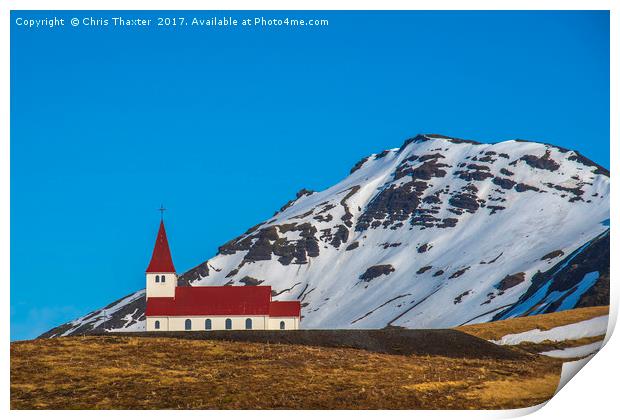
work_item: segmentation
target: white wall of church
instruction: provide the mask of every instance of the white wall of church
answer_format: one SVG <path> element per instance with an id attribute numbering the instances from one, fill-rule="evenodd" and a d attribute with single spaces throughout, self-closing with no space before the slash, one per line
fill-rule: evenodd
<path id="1" fill-rule="evenodd" d="M 146 273 L 146 298 L 153 297 L 175 297 L 175 288 L 177 284 L 177 277 L 175 273 Z M 162 277 L 164 277 L 164 281 L 162 281 Z"/>
<path id="2" fill-rule="evenodd" d="M 246 319 L 252 319 L 252 330 L 260 330 L 271 329 L 276 330 L 280 329 L 280 321 L 284 321 L 286 330 L 299 328 L 299 319 L 294 317 L 278 318 L 270 318 L 266 316 L 211 316 L 207 317 L 203 316 L 198 317 L 194 316 L 189 316 L 185 317 L 147 317 L 146 327 L 148 331 L 185 331 L 186 320 L 191 320 L 191 331 L 206 331 L 206 319 L 211 319 L 211 330 L 226 330 L 226 320 L 230 319 L 232 323 L 232 330 L 246 330 Z M 155 328 L 155 321 L 159 321 L 159 329 Z"/>
<path id="3" fill-rule="evenodd" d="M 146 330 L 149 331 L 168 331 L 168 318 L 166 317 L 147 317 L 146 320 Z M 159 328 L 156 328 L 156 322 L 159 322 Z"/>
<path id="4" fill-rule="evenodd" d="M 211 319 L 211 325 L 213 330 L 226 330 L 226 319 L 230 319 L 232 323 L 232 330 L 246 330 L 245 323 L 247 318 L 252 320 L 252 329 L 256 329 L 261 330 L 265 329 L 265 316 L 247 316 L 243 317 L 227 316 L 218 316 L 206 317 L 169 317 L 169 331 L 185 331 L 185 321 L 190 318 L 191 322 L 191 331 L 203 331 L 207 329 L 205 324 L 207 319 Z"/>
<path id="5" fill-rule="evenodd" d="M 268 320 L 268 328 L 266 329 L 273 330 L 277 330 L 281 329 L 279 324 L 284 321 L 285 330 L 294 330 L 299 329 L 299 319 L 296 317 L 270 317 Z"/>

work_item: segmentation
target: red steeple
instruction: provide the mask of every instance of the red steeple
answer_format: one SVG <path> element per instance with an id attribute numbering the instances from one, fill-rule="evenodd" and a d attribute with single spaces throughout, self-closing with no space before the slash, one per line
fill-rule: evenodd
<path id="1" fill-rule="evenodd" d="M 173 263 L 168 243 L 164 224 L 162 219 L 159 229 L 155 245 L 150 263 L 146 271 L 148 273 L 176 273 Z"/>

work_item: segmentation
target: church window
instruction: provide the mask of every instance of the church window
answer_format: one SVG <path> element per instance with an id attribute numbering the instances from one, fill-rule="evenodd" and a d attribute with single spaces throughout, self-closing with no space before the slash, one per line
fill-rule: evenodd
<path id="1" fill-rule="evenodd" d="M 165 282 L 165 275 L 162 275 L 161 277 L 161 281 L 162 283 Z"/>
<path id="2" fill-rule="evenodd" d="M 191 321 L 190 319 L 186 319 L 185 322 L 185 330 L 191 330 Z"/>
<path id="3" fill-rule="evenodd" d="M 156 320 L 154 324 L 154 328 L 156 329 L 160 329 L 160 321 L 158 320 Z"/>
<path id="4" fill-rule="evenodd" d="M 159 275 L 156 275 L 155 280 L 155 282 L 159 282 L 160 280 L 160 279 Z"/>
<path id="5" fill-rule="evenodd" d="M 280 321 L 280 325 L 279 326 L 281 330 L 284 330 L 285 328 L 285 323 L 284 321 Z"/>
<path id="6" fill-rule="evenodd" d="M 227 330 L 231 330 L 232 328 L 232 320 L 228 318 L 228 319 L 225 320 L 225 327 Z"/>
<path id="7" fill-rule="evenodd" d="M 205 329 L 207 330 L 211 330 L 212 328 L 212 323 L 211 319 L 206 319 L 205 324 Z"/>
<path id="8" fill-rule="evenodd" d="M 245 327 L 247 330 L 251 330 L 252 328 L 252 319 L 248 318 L 245 321 Z"/>

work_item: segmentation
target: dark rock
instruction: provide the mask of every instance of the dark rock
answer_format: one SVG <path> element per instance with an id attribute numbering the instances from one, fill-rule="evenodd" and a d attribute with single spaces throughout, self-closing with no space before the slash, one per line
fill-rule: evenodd
<path id="1" fill-rule="evenodd" d="M 503 210 L 506 208 L 503 206 L 490 205 L 486 207 L 489 209 L 491 209 L 491 212 L 488 214 L 492 215 L 498 212 L 499 211 Z"/>
<path id="2" fill-rule="evenodd" d="M 604 175 L 608 177 L 611 176 L 609 170 L 599 165 L 582 155 L 578 152 L 574 151 L 572 155 L 567 158 L 571 161 L 576 161 L 586 166 L 596 168 L 592 172 L 595 174 L 600 174 Z"/>
<path id="3" fill-rule="evenodd" d="M 584 194 L 584 191 L 579 187 L 575 187 L 571 188 L 553 184 L 551 183 L 546 183 L 545 185 L 551 188 L 555 189 L 559 191 L 568 192 L 576 196 L 580 196 Z"/>
<path id="4" fill-rule="evenodd" d="M 479 157 L 478 161 L 483 162 L 493 163 L 497 160 L 490 156 L 484 156 L 480 158 Z"/>
<path id="5" fill-rule="evenodd" d="M 390 151 L 388 150 L 384 150 L 384 151 L 380 153 L 375 156 L 375 160 L 381 159 L 382 158 L 386 156 Z"/>
<path id="6" fill-rule="evenodd" d="M 417 270 L 416 274 L 422 274 L 431 269 L 432 269 L 432 266 L 424 266 Z"/>
<path id="7" fill-rule="evenodd" d="M 244 276 L 239 282 L 244 284 L 246 286 L 257 286 L 264 282 L 264 280 L 259 280 L 249 276 Z"/>
<path id="8" fill-rule="evenodd" d="M 296 193 L 296 198 L 298 199 L 304 196 L 308 196 L 313 194 L 316 192 L 314 191 L 309 189 L 303 188 Z"/>
<path id="9" fill-rule="evenodd" d="M 561 250 L 556 250 L 551 252 L 550 252 L 542 257 L 541 256 L 541 260 L 550 260 L 564 255 L 564 252 Z"/>
<path id="10" fill-rule="evenodd" d="M 468 266 L 459 270 L 458 270 L 451 275 L 450 274 L 449 279 L 452 279 L 457 278 L 463 275 L 466 271 L 470 269 L 470 266 Z"/>
<path id="11" fill-rule="evenodd" d="M 417 248 L 417 252 L 420 253 L 424 253 L 431 249 L 432 247 L 432 245 L 428 243 L 426 243 Z"/>
<path id="12" fill-rule="evenodd" d="M 458 304 L 461 303 L 463 297 L 464 297 L 470 294 L 471 293 L 471 289 L 460 294 L 456 297 L 455 297 L 453 302 L 454 304 Z"/>
<path id="13" fill-rule="evenodd" d="M 468 169 L 479 171 L 489 171 L 490 169 L 489 167 L 485 165 L 469 164 L 467 166 Z"/>
<path id="14" fill-rule="evenodd" d="M 360 274 L 359 279 L 365 282 L 369 282 L 374 279 L 383 275 L 388 275 L 395 271 L 392 265 L 386 264 L 388 265 L 378 265 L 370 267 L 361 275 Z"/>
<path id="15" fill-rule="evenodd" d="M 177 282 L 177 286 L 189 286 L 192 282 L 208 276 L 209 274 L 209 269 L 208 264 L 209 260 L 202 263 L 184 273 L 178 277 Z"/>
<path id="16" fill-rule="evenodd" d="M 439 195 L 430 195 L 426 197 L 421 201 L 427 204 L 437 204 L 441 203 L 441 199 L 437 196 Z"/>
<path id="17" fill-rule="evenodd" d="M 312 209 L 304 213 L 296 215 L 290 218 L 293 219 L 302 219 L 307 217 L 314 213 L 314 209 Z"/>
<path id="18" fill-rule="evenodd" d="M 433 140 L 434 138 L 447 140 L 452 143 L 459 144 L 463 143 L 472 144 L 481 144 L 481 143 L 471 140 L 449 137 L 444 135 L 438 134 L 419 134 L 414 137 L 406 140 L 399 150 L 399 152 L 405 149 L 406 146 L 413 142 L 420 143 Z"/>
<path id="19" fill-rule="evenodd" d="M 320 214 L 315 216 L 314 215 L 313 219 L 318 221 L 319 222 L 324 222 L 322 223 L 330 222 L 333 218 L 334 217 L 330 214 L 325 215 L 327 216 L 321 215 Z"/>
<path id="20" fill-rule="evenodd" d="M 436 160 L 441 158 L 445 158 L 446 157 L 438 153 L 434 153 L 436 154 L 431 154 L 425 155 L 418 157 L 418 161 L 420 162 L 424 162 L 430 160 Z"/>
<path id="21" fill-rule="evenodd" d="M 370 158 L 368 157 L 364 157 L 354 165 L 352 169 L 350 170 L 350 174 L 354 173 L 355 172 L 362 167 L 365 162 Z"/>
<path id="22" fill-rule="evenodd" d="M 400 242 L 396 243 L 392 243 L 386 242 L 379 245 L 386 249 L 393 247 L 397 247 L 401 246 L 401 244 Z"/>
<path id="23" fill-rule="evenodd" d="M 449 202 L 452 206 L 463 209 L 472 213 L 473 213 L 480 207 L 477 201 L 477 197 L 470 194 L 460 193 L 462 194 L 457 194 L 450 198 Z"/>
<path id="24" fill-rule="evenodd" d="M 441 168 L 450 166 L 446 164 L 437 162 L 437 160 L 427 160 L 419 166 L 413 169 L 410 164 L 406 162 L 400 164 L 395 171 L 394 180 L 400 179 L 406 176 L 411 176 L 413 179 L 428 180 L 435 177 L 443 177 L 446 175 L 446 171 Z M 434 155 L 425 155 L 428 156 L 436 156 Z"/>
<path id="25" fill-rule="evenodd" d="M 341 218 L 347 228 L 353 227 L 351 220 L 353 216 L 347 204 L 347 200 L 359 191 L 361 187 L 357 185 L 350 188 L 348 192 L 343 198 L 340 202 L 344 209 L 345 214 Z"/>
<path id="26" fill-rule="evenodd" d="M 515 190 L 518 192 L 523 192 L 529 190 L 535 191 L 538 192 L 539 190 L 539 188 L 522 183 L 518 183 L 515 187 Z"/>
<path id="27" fill-rule="evenodd" d="M 335 232 L 332 233 L 332 228 L 322 230 L 323 234 L 320 239 L 329 243 L 337 249 L 341 244 L 346 242 L 348 240 L 349 232 L 347 228 L 343 225 L 336 225 L 335 228 Z"/>
<path id="28" fill-rule="evenodd" d="M 420 198 L 428 184 L 418 181 L 412 181 L 399 186 L 392 185 L 377 195 L 366 208 L 359 218 L 355 228 L 356 231 L 363 231 L 369 228 L 376 228 L 382 225 L 386 227 L 393 223 L 407 220 L 417 208 L 420 202 Z"/>
<path id="29" fill-rule="evenodd" d="M 522 156 L 519 160 L 523 161 L 530 166 L 534 168 L 551 171 L 556 171 L 560 166 L 559 164 L 550 158 L 550 152 L 548 149 L 543 156 L 539 157 L 532 155 L 526 155 Z"/>
<path id="30" fill-rule="evenodd" d="M 357 241 L 355 241 L 353 242 L 347 246 L 345 250 L 348 251 L 353 250 L 359 247 L 359 242 Z"/>
<path id="31" fill-rule="evenodd" d="M 444 218 L 442 221 L 442 223 L 436 225 L 437 228 L 444 228 L 455 227 L 458 221 L 458 219 L 454 218 Z"/>
<path id="32" fill-rule="evenodd" d="M 512 189 L 516 184 L 516 182 L 506 178 L 495 177 L 492 181 L 494 184 L 499 186 L 504 189 Z"/>
<path id="33" fill-rule="evenodd" d="M 504 291 L 517 285 L 525 281 L 525 272 L 519 272 L 519 273 L 508 275 L 505 277 L 497 284 L 494 286 L 499 290 Z"/>
<path id="34" fill-rule="evenodd" d="M 253 244 L 247 254 L 245 255 L 244 260 L 253 262 L 258 261 L 267 260 L 271 260 L 272 251 L 272 247 L 270 242 L 268 238 L 264 237 L 259 237 L 257 241 Z"/>
<path id="35" fill-rule="evenodd" d="M 313 194 L 315 191 L 303 188 L 296 193 L 296 198 L 287 202 L 284 206 L 281 207 L 279 211 L 274 214 L 274 215 L 280 213 L 284 211 L 290 207 L 300 198 L 304 196 Z"/>
<path id="36" fill-rule="evenodd" d="M 453 173 L 461 179 L 465 180 L 469 182 L 474 181 L 483 181 L 488 178 L 492 178 L 494 176 L 490 172 L 484 171 L 456 171 Z"/>

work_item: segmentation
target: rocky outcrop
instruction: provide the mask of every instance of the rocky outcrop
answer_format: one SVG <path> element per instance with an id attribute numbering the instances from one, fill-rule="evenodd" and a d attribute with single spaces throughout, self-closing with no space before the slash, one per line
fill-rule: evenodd
<path id="1" fill-rule="evenodd" d="M 520 273 L 511 274 L 506 276 L 495 286 L 498 290 L 503 291 L 509 289 L 518 285 L 525 281 L 525 272 L 518 272 Z"/>
<path id="2" fill-rule="evenodd" d="M 361 275 L 360 274 L 359 279 L 368 282 L 376 278 L 384 275 L 388 275 L 395 271 L 394 267 L 388 264 L 386 265 L 378 265 L 370 267 Z"/>

